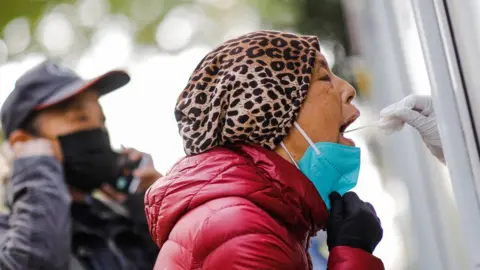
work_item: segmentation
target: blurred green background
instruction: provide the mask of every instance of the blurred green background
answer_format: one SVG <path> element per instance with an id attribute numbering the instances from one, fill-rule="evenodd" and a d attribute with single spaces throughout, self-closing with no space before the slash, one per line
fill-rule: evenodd
<path id="1" fill-rule="evenodd" d="M 308 34 L 318 35 L 336 54 L 336 59 L 342 59 L 349 54 L 348 39 L 342 12 L 341 1 L 337 0 L 189 0 L 60 0 L 54 1 L 38 0 L 0 0 L 0 28 L 6 43 L 18 43 L 15 49 L 8 51 L 8 58 L 14 58 L 29 51 L 43 52 L 54 57 L 75 57 L 88 47 L 94 32 L 102 18 L 112 15 L 121 16 L 130 29 L 136 44 L 140 46 L 150 46 L 158 44 L 158 33 L 161 22 L 175 11 L 183 16 L 196 16 L 206 23 L 194 31 L 188 43 L 183 44 L 182 48 L 166 48 L 159 45 L 158 50 L 175 51 L 196 43 L 200 43 L 213 46 L 222 41 L 225 34 L 230 28 L 228 21 L 236 15 L 243 15 L 239 11 L 256 13 L 252 20 L 259 19 L 264 28 L 292 31 Z M 54 52 L 47 49 L 42 39 L 41 28 L 45 26 L 46 19 L 53 14 L 60 20 L 66 19 L 74 34 L 68 45 Z M 17 35 L 16 39 L 11 37 L 11 32 L 25 31 L 29 29 L 30 37 Z M 337 68 L 342 65 L 343 61 L 337 61 Z M 2 60 L 7 61 L 5 55 Z"/>

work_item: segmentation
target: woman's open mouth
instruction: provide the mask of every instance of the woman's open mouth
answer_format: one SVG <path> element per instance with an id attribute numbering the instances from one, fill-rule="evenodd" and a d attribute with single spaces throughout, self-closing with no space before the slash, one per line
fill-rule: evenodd
<path id="1" fill-rule="evenodd" d="M 341 144 L 349 146 L 355 146 L 355 142 L 351 139 L 344 136 L 344 133 L 348 126 L 353 123 L 356 119 L 356 117 L 355 117 L 348 120 L 340 126 L 339 131 L 339 141 L 338 139 L 339 144 Z"/>

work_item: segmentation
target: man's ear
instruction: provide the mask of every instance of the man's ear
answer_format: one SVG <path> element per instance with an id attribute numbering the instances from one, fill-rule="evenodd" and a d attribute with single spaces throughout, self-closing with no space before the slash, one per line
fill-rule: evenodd
<path id="1" fill-rule="evenodd" d="M 9 142 L 12 147 L 15 143 L 20 142 L 25 142 L 35 138 L 34 136 L 21 129 L 17 129 L 10 134 L 9 138 Z"/>

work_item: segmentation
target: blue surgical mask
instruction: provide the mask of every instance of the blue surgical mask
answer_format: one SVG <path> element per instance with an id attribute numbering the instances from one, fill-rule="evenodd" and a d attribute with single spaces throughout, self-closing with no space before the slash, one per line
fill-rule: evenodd
<path id="1" fill-rule="evenodd" d="M 330 193 L 336 191 L 342 196 L 347 192 L 356 186 L 358 179 L 360 167 L 360 148 L 328 142 L 320 142 L 314 143 L 297 123 L 294 123 L 295 127 L 301 132 L 310 145 L 297 164 L 282 141 L 281 145 L 295 164 L 304 175 L 312 182 L 324 201 L 328 210 L 330 210 L 330 202 L 328 197 Z"/>

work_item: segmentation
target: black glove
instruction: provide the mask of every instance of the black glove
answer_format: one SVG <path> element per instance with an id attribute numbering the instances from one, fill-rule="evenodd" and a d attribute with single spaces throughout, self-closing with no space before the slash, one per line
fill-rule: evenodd
<path id="1" fill-rule="evenodd" d="M 355 248 L 359 248 L 370 253 L 372 253 L 375 248 L 382 238 L 383 232 L 380 220 L 377 216 L 373 206 L 369 202 L 364 202 L 353 192 L 348 192 L 342 197 L 337 192 L 332 192 L 329 197 L 331 205 L 331 211 L 327 227 L 327 243 L 330 250 L 337 246 L 347 246 Z"/>

